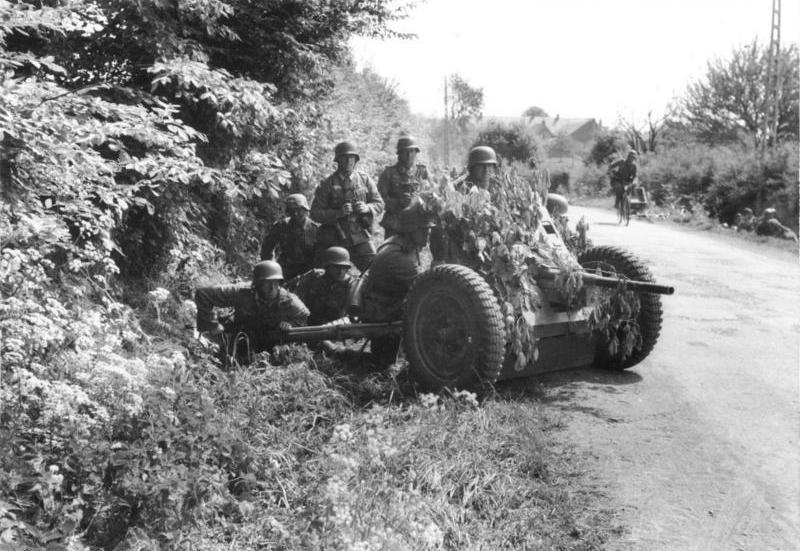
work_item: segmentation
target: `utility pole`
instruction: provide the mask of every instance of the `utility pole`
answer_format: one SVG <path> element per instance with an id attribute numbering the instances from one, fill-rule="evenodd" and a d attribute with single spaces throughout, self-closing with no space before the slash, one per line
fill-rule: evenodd
<path id="1" fill-rule="evenodd" d="M 449 170 L 450 166 L 449 153 L 450 152 L 449 141 L 448 104 L 448 79 L 446 76 L 444 79 L 444 139 L 443 141 L 444 153 L 443 157 L 446 170 Z"/>
<path id="2" fill-rule="evenodd" d="M 765 86 L 765 108 L 763 130 L 761 145 L 761 154 L 763 155 L 767 146 L 777 142 L 780 111 L 781 79 L 780 44 L 780 18 L 781 0 L 772 0 L 772 11 L 770 41 L 767 60 L 767 74 Z"/>

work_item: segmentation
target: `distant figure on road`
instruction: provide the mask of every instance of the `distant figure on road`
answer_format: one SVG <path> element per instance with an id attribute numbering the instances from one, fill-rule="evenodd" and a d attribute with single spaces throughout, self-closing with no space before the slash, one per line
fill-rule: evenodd
<path id="1" fill-rule="evenodd" d="M 636 180 L 638 173 L 638 163 L 637 165 L 638 153 L 634 150 L 630 150 L 625 160 L 619 159 L 611 163 L 608 170 L 611 186 L 615 196 L 615 201 L 614 208 L 619 209 L 626 187 L 632 185 Z"/>
<path id="2" fill-rule="evenodd" d="M 757 235 L 770 236 L 793 240 L 797 242 L 799 237 L 790 229 L 780 223 L 776 216 L 776 210 L 773 208 L 768 208 L 763 211 L 761 216 L 758 220 L 755 227 L 755 231 Z"/>

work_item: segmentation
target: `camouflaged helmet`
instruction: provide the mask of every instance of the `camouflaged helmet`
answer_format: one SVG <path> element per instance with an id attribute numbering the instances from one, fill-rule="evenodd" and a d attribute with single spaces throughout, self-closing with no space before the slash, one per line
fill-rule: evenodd
<path id="1" fill-rule="evenodd" d="M 433 213 L 426 209 L 424 205 L 417 196 L 412 201 L 410 205 L 399 212 L 397 218 L 396 231 L 399 233 L 409 233 L 419 228 L 430 228 L 436 225 L 434 221 Z"/>
<path id="2" fill-rule="evenodd" d="M 334 151 L 334 161 L 338 161 L 339 158 L 346 155 L 353 155 L 356 157 L 356 161 L 360 160 L 360 157 L 354 144 L 348 141 L 344 141 L 336 145 Z"/>
<path id="3" fill-rule="evenodd" d="M 498 165 L 497 158 L 495 151 L 491 147 L 485 146 L 477 146 L 470 150 L 468 158 L 468 169 L 477 164 L 487 164 Z"/>
<path id="4" fill-rule="evenodd" d="M 323 266 L 326 267 L 330 265 L 343 266 L 351 267 L 351 264 L 349 252 L 343 247 L 334 246 L 326 249 L 323 254 L 322 259 Z"/>
<path id="5" fill-rule="evenodd" d="M 304 195 L 300 194 L 292 194 L 287 196 L 285 200 L 285 206 L 287 210 L 291 208 L 302 208 L 309 211 L 310 209 L 307 199 Z"/>
<path id="6" fill-rule="evenodd" d="M 252 281 L 254 284 L 260 281 L 267 280 L 284 280 L 281 266 L 277 262 L 268 260 L 266 261 L 262 261 L 254 265 Z"/>
<path id="7" fill-rule="evenodd" d="M 418 151 L 419 153 L 420 149 L 416 141 L 416 139 L 411 136 L 405 136 L 398 139 L 396 147 L 397 153 L 399 153 L 404 150 L 412 149 Z"/>

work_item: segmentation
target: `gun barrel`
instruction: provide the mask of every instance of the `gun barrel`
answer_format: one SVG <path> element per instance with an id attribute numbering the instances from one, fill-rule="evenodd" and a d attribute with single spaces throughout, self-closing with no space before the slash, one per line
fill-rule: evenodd
<path id="1" fill-rule="evenodd" d="M 652 282 L 631 280 L 623 277 L 615 277 L 601 276 L 582 270 L 581 275 L 584 284 L 610 288 L 615 288 L 622 284 L 629 290 L 634 292 L 660 294 L 665 295 L 673 295 L 675 290 L 673 286 L 662 285 Z M 555 270 L 541 271 L 539 276 L 550 281 L 558 276 L 559 272 Z"/>
<path id="2" fill-rule="evenodd" d="M 661 285 L 652 282 L 629 280 L 622 278 L 600 276 L 586 272 L 582 272 L 582 278 L 585 284 L 603 287 L 616 287 L 623 283 L 628 290 L 637 292 L 670 295 L 674 294 L 674 286 Z"/>
<path id="3" fill-rule="evenodd" d="M 336 324 L 317 326 L 295 327 L 290 329 L 281 335 L 281 340 L 296 342 L 314 342 L 322 340 L 337 340 L 369 338 L 400 334 L 402 330 L 402 321 L 394 322 L 347 324 Z"/>

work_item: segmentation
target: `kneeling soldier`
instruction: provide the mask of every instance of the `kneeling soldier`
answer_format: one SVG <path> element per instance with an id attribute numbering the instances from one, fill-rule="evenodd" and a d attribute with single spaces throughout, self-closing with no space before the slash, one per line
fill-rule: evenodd
<path id="1" fill-rule="evenodd" d="M 197 307 L 197 330 L 206 333 L 220 345 L 226 359 L 231 356 L 241 363 L 251 360 L 252 354 L 269 350 L 280 342 L 275 332 L 286 331 L 292 327 L 305 325 L 310 312 L 297 296 L 280 287 L 283 277 L 281 266 L 273 261 L 262 261 L 254 266 L 252 282 L 232 285 L 200 287 L 196 290 L 195 299 Z M 221 324 L 213 308 L 233 307 L 233 316 Z"/>
<path id="2" fill-rule="evenodd" d="M 434 226 L 432 214 L 425 209 L 419 198 L 415 198 L 410 206 L 400 212 L 397 219 L 396 229 L 398 233 L 385 241 L 381 246 L 366 275 L 363 290 L 361 319 L 366 322 L 381 322 L 396 321 L 401 318 L 404 301 L 414 279 L 423 271 L 420 263 L 419 252 L 427 245 L 430 234 L 430 228 Z M 395 361 L 400 341 L 397 335 L 371 339 L 371 348 L 374 362 L 378 368 L 387 367 Z"/>
<path id="3" fill-rule="evenodd" d="M 348 251 L 341 247 L 330 247 L 323 252 L 322 259 L 323 269 L 317 269 L 311 270 L 300 276 L 292 286 L 297 295 L 309 309 L 310 313 L 308 320 L 309 325 L 322 325 L 345 317 L 348 297 L 355 280 L 350 273 L 351 263 Z"/>

